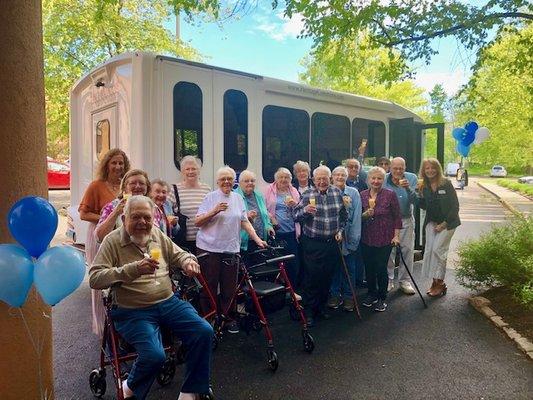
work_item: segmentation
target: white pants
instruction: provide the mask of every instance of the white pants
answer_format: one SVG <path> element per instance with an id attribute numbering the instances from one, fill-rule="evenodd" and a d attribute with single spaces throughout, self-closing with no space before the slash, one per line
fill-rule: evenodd
<path id="1" fill-rule="evenodd" d="M 455 229 L 449 230 L 445 229 L 440 232 L 435 231 L 436 223 L 429 222 L 425 228 L 426 240 L 422 271 L 423 276 L 443 280 L 446 272 L 447 256 L 452 236 L 454 235 Z"/>
<path id="2" fill-rule="evenodd" d="M 403 257 L 410 271 L 413 272 L 414 244 L 415 237 L 414 232 L 414 219 L 411 217 L 407 218 L 402 218 L 402 228 L 400 231 L 400 244 Z M 389 279 L 394 279 L 395 258 L 397 249 L 393 247 L 388 263 L 387 270 Z M 405 282 L 409 281 L 409 275 L 400 259 L 398 270 L 399 282 Z"/>

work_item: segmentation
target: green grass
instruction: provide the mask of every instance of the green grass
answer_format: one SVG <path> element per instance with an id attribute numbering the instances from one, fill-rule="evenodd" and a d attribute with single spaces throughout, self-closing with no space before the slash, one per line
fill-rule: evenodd
<path id="1" fill-rule="evenodd" d="M 503 179 L 497 179 L 497 184 L 501 186 L 521 193 L 529 196 L 533 196 L 533 185 L 519 183 L 513 180 Z"/>

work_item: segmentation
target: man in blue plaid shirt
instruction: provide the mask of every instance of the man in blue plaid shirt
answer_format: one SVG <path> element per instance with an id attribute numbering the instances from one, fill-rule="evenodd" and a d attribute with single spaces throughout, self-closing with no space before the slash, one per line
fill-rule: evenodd
<path id="1" fill-rule="evenodd" d="M 309 326 L 313 326 L 315 317 L 321 316 L 327 319 L 329 317 L 324 311 L 332 278 L 336 268 L 340 265 L 340 253 L 337 243 L 342 240 L 343 230 L 348 215 L 344 205 L 341 191 L 330 184 L 331 172 L 327 166 L 321 165 L 313 171 L 313 181 L 315 185 L 306 191 L 294 211 L 296 220 L 302 227 L 301 241 L 304 255 L 304 266 L 303 299 Z"/>

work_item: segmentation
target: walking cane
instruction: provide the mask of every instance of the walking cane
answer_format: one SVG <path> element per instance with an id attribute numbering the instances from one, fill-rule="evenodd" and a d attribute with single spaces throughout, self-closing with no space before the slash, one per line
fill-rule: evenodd
<path id="1" fill-rule="evenodd" d="M 425 300 L 422 295 L 417 284 L 412 275 L 411 272 L 407 266 L 403 256 L 403 254 L 401 250 L 401 246 L 397 244 L 397 248 L 400 255 L 400 258 L 404 266 L 407 271 L 409 276 L 415 287 L 422 301 L 425 308 L 427 308 L 427 304 L 426 304 Z"/>
<path id="2" fill-rule="evenodd" d="M 341 243 L 337 241 L 337 247 L 338 247 L 341 260 L 345 274 L 346 277 L 348 281 L 355 307 L 358 319 L 362 320 L 356 297 L 356 293 L 351 281 L 347 267 L 343 256 L 342 253 Z"/>

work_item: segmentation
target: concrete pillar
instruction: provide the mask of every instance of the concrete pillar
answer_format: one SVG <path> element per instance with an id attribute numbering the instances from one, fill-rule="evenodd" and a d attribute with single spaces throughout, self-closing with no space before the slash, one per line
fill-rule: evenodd
<path id="1" fill-rule="evenodd" d="M 0 243 L 14 243 L 7 227 L 6 216 L 11 205 L 20 198 L 29 195 L 47 196 L 46 167 L 46 147 L 41 4 L 41 0 L 1 0 L 0 5 L 0 212 Z M 51 309 L 42 302 L 33 288 L 23 308 L 11 308 L 0 300 L 0 397 L 4 400 L 53 399 L 52 338 Z"/>

